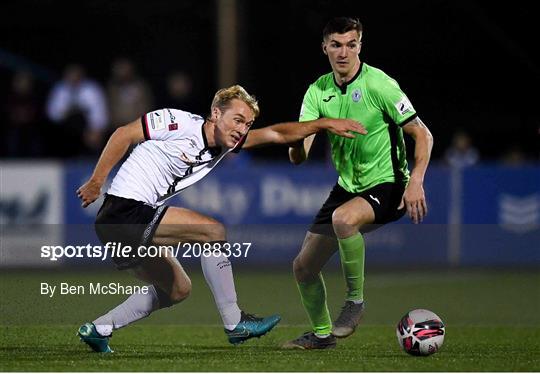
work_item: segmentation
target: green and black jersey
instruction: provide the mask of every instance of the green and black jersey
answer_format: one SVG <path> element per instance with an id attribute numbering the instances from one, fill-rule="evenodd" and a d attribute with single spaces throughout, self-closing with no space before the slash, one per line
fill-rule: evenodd
<path id="1" fill-rule="evenodd" d="M 331 145 L 333 163 L 339 175 L 338 184 L 350 193 L 358 193 L 384 182 L 408 183 L 409 177 L 402 129 L 400 126 L 405 124 L 416 116 L 416 112 L 407 97 L 401 90 L 396 81 L 378 69 L 362 63 L 356 76 L 347 83 L 341 86 L 337 84 L 332 73 L 321 76 L 316 82 L 310 85 L 304 97 L 299 121 L 306 121 L 321 118 L 344 118 L 353 119 L 363 124 L 368 132 L 368 135 L 357 135 L 353 140 L 328 133 Z"/>

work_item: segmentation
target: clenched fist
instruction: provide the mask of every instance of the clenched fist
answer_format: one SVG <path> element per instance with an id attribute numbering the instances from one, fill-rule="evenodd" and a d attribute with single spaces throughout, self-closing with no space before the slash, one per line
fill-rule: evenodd
<path id="1" fill-rule="evenodd" d="M 90 179 L 80 187 L 76 190 L 77 196 L 81 199 L 82 203 L 81 205 L 84 209 L 100 197 L 102 184 L 92 179 Z"/>

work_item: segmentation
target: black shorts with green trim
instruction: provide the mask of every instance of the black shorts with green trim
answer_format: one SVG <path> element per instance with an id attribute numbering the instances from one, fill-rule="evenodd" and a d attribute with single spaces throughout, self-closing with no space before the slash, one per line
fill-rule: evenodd
<path id="1" fill-rule="evenodd" d="M 131 246 L 131 251 L 119 254 L 118 251 L 113 251 L 111 256 L 118 269 L 121 270 L 132 268 L 138 265 L 142 262 L 143 258 L 139 256 L 138 247 L 151 244 L 155 232 L 168 207 L 166 206 L 153 207 L 140 201 L 106 194 L 104 201 L 97 215 L 95 223 L 95 229 L 98 237 L 104 246 L 110 242 L 122 247 Z"/>
<path id="2" fill-rule="evenodd" d="M 333 212 L 339 207 L 345 203 L 356 197 L 362 197 L 370 204 L 374 211 L 375 215 L 375 222 L 371 225 L 364 227 L 360 231 L 364 232 L 371 231 L 385 224 L 398 220 L 407 212 L 405 207 L 398 209 L 405 189 L 404 185 L 400 183 L 389 183 L 382 183 L 359 193 L 352 193 L 347 191 L 342 187 L 336 183 L 327 199 L 317 214 L 309 230 L 310 232 L 323 235 L 335 237 L 332 221 Z"/>

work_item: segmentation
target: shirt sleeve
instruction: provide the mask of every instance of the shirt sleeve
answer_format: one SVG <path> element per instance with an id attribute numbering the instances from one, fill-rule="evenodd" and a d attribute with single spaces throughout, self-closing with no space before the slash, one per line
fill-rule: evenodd
<path id="1" fill-rule="evenodd" d="M 184 131 L 183 127 L 180 120 L 182 116 L 182 112 L 174 109 L 160 109 L 144 114 L 141 118 L 144 136 L 146 140 L 172 140 L 179 139 Z"/>
<path id="2" fill-rule="evenodd" d="M 317 93 L 317 88 L 313 85 L 311 85 L 306 92 L 304 96 L 300 112 L 299 119 L 300 122 L 315 120 L 320 118 L 320 114 L 316 99 Z"/>
<path id="3" fill-rule="evenodd" d="M 375 94 L 375 96 L 381 108 L 397 125 L 401 126 L 405 124 L 415 117 L 416 117 L 416 111 L 405 94 L 400 88 L 397 82 L 393 78 L 387 77 L 371 88 Z"/>

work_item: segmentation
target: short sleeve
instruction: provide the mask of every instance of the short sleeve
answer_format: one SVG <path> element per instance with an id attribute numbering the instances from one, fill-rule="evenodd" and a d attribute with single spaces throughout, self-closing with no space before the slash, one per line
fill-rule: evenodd
<path id="1" fill-rule="evenodd" d="M 160 109 L 144 114 L 141 119 L 145 140 L 173 140 L 179 138 L 183 131 L 182 125 L 180 120 L 182 116 L 182 112 L 174 109 Z"/>
<path id="2" fill-rule="evenodd" d="M 317 89 L 315 85 L 311 85 L 306 92 L 304 96 L 300 112 L 299 121 L 301 122 L 319 119 L 320 117 L 320 113 L 317 105 L 316 94 Z"/>
<path id="3" fill-rule="evenodd" d="M 416 117 L 416 111 L 405 94 L 400 88 L 397 82 L 393 78 L 387 77 L 371 87 L 371 88 L 375 94 L 377 100 L 382 109 L 397 125 L 401 126 L 405 124 L 415 117 Z"/>

